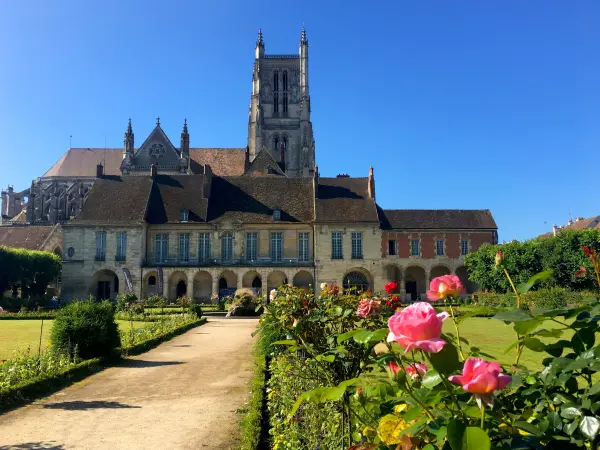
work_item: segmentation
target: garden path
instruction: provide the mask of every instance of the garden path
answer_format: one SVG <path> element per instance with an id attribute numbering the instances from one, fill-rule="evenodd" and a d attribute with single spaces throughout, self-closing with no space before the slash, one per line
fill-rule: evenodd
<path id="1" fill-rule="evenodd" d="M 252 356 L 253 340 L 251 334 L 257 325 L 257 319 L 228 319 L 211 317 L 207 324 L 193 329 L 143 354 L 125 361 L 120 366 L 109 368 L 36 403 L 7 413 L 0 418 L 0 449 L 205 449 L 225 450 L 233 447 L 237 443 L 239 415 L 236 410 L 244 407 L 249 395 L 248 382 L 252 375 L 254 361 Z"/>

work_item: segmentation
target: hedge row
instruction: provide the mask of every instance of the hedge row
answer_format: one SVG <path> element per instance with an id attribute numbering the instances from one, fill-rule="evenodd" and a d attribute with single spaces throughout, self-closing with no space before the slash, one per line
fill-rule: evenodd
<path id="1" fill-rule="evenodd" d="M 61 274 L 61 261 L 60 257 L 52 253 L 33 250 L 18 249 L 2 246 L 0 246 L 0 295 L 10 289 L 15 290 L 21 288 L 21 297 L 26 298 L 30 296 L 35 297 L 39 297 L 43 296 L 49 283 L 56 279 Z"/>
<path id="2" fill-rule="evenodd" d="M 583 291 L 573 291 L 559 287 L 552 287 L 550 288 L 542 288 L 536 291 L 531 291 L 521 295 L 523 303 L 530 309 L 541 308 L 551 309 L 569 306 L 576 306 L 582 304 L 584 299 L 590 297 L 594 296 L 593 292 Z M 496 308 L 512 308 L 516 307 L 516 299 L 515 295 L 511 293 L 502 294 L 482 292 L 475 294 L 478 305 Z"/>
<path id="3" fill-rule="evenodd" d="M 172 338 L 198 326 L 202 325 L 207 322 L 207 318 L 203 318 L 205 317 L 181 326 L 161 335 L 136 344 L 130 347 L 124 348 L 121 350 L 129 356 L 137 355 L 145 352 Z"/>
<path id="4" fill-rule="evenodd" d="M 248 406 L 240 423 L 241 435 L 240 450 L 257 450 L 265 445 L 268 435 L 268 419 L 266 409 L 266 397 L 267 365 L 266 356 L 262 347 L 258 341 L 254 347 L 255 361 L 254 373 L 250 382 L 251 394 L 250 398 L 248 402 Z"/>

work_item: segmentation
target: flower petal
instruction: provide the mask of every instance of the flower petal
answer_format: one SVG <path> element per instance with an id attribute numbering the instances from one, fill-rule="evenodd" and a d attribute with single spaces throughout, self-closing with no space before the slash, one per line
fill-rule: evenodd
<path id="1" fill-rule="evenodd" d="M 414 342 L 414 346 L 424 351 L 431 353 L 437 353 L 442 350 L 443 347 L 446 343 L 445 339 L 437 338 L 427 340 L 419 341 Z"/>
<path id="2" fill-rule="evenodd" d="M 436 301 L 441 299 L 442 297 L 439 293 L 439 292 L 432 290 L 428 290 L 426 293 L 428 299 L 432 301 Z"/>

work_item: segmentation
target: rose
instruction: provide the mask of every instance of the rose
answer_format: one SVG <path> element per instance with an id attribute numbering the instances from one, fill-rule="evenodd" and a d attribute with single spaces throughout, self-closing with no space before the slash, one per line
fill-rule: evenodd
<path id="1" fill-rule="evenodd" d="M 381 309 L 381 301 L 372 299 L 364 299 L 360 300 L 356 314 L 358 316 L 364 318 L 377 314 Z"/>
<path id="2" fill-rule="evenodd" d="M 385 286 L 385 292 L 389 294 L 397 292 L 398 288 L 398 284 L 395 282 L 388 282 Z"/>
<path id="3" fill-rule="evenodd" d="M 426 373 L 428 369 L 426 364 L 420 363 L 410 363 L 406 368 L 406 372 L 411 379 L 416 379 L 420 376 L 422 376 Z M 403 370 L 395 361 L 390 361 L 389 366 L 388 364 L 389 371 L 392 376 L 396 376 L 399 372 Z"/>
<path id="4" fill-rule="evenodd" d="M 269 295 L 270 299 L 272 299 L 276 298 L 277 294 L 277 290 L 275 289 L 273 289 L 271 290 Z"/>
<path id="5" fill-rule="evenodd" d="M 436 314 L 435 309 L 429 304 L 425 302 L 417 302 L 400 311 L 397 311 L 388 321 L 388 327 L 390 331 L 387 340 L 389 342 L 395 341 L 405 348 L 405 353 L 415 348 L 421 349 L 427 352 L 438 353 L 447 342 L 440 338 L 442 325 L 443 321 L 450 315 L 446 312 Z"/>
<path id="6" fill-rule="evenodd" d="M 322 290 L 326 290 L 328 286 L 327 283 L 324 282 L 320 284 L 320 289 Z"/>
<path id="7" fill-rule="evenodd" d="M 455 297 L 464 291 L 464 288 L 458 276 L 454 275 L 442 275 L 444 276 L 437 277 L 432 280 L 430 284 L 430 290 L 427 291 L 427 296 L 429 300 L 434 301 L 451 297 Z"/>
<path id="8" fill-rule="evenodd" d="M 462 375 L 455 375 L 448 378 L 451 382 L 461 385 L 465 391 L 475 394 L 476 399 L 479 404 L 482 399 L 490 406 L 493 402 L 491 395 L 495 390 L 503 389 L 510 383 L 512 379 L 509 375 L 503 374 L 500 365 L 496 362 L 489 362 L 479 358 L 468 358 L 464 363 Z"/>
<path id="9" fill-rule="evenodd" d="M 399 297 L 395 296 L 393 297 L 392 297 L 386 301 L 386 306 L 391 308 L 396 309 L 402 307 L 401 300 Z"/>
<path id="10" fill-rule="evenodd" d="M 502 253 L 501 252 L 497 252 L 495 256 L 495 264 L 496 266 L 500 266 L 503 262 L 503 260 L 504 258 Z"/>

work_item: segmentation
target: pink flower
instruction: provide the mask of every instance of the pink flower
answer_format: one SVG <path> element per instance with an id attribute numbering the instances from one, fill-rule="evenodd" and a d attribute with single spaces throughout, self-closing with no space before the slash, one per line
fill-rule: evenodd
<path id="1" fill-rule="evenodd" d="M 390 282 L 385 285 L 385 292 L 388 293 L 388 294 L 397 292 L 398 288 L 398 284 L 395 282 Z"/>
<path id="2" fill-rule="evenodd" d="M 426 364 L 422 363 L 412 363 L 407 366 L 406 371 L 409 376 L 413 379 L 415 379 L 421 376 L 425 375 L 428 369 Z"/>
<path id="3" fill-rule="evenodd" d="M 509 375 L 503 374 L 500 365 L 496 362 L 488 362 L 482 359 L 476 358 L 468 358 L 464 363 L 462 375 L 456 375 L 449 377 L 449 381 L 462 385 L 463 390 L 475 394 L 478 403 L 482 400 L 491 405 L 494 402 L 490 395 L 496 390 L 504 389 L 510 383 L 512 379 Z"/>
<path id="4" fill-rule="evenodd" d="M 357 316 L 365 318 L 376 314 L 380 311 L 381 307 L 381 301 L 372 299 L 362 299 L 359 303 L 356 313 Z"/>
<path id="5" fill-rule="evenodd" d="M 435 309 L 429 304 L 425 302 L 417 302 L 394 314 L 388 321 L 388 325 L 390 332 L 387 339 L 388 342 L 395 341 L 405 348 L 405 353 L 415 348 L 421 349 L 427 352 L 438 353 L 447 342 L 440 338 L 441 333 L 442 323 L 449 315 L 447 312 L 436 314 Z"/>
<path id="6" fill-rule="evenodd" d="M 394 374 L 392 375 L 396 375 L 402 370 L 395 361 L 390 361 L 389 366 L 390 371 Z"/>
<path id="7" fill-rule="evenodd" d="M 498 266 L 502 264 L 504 258 L 502 253 L 501 252 L 497 252 L 495 256 L 495 264 Z"/>
<path id="8" fill-rule="evenodd" d="M 464 288 L 458 276 L 454 275 L 442 275 L 444 276 L 437 277 L 432 280 L 430 284 L 430 290 L 427 291 L 427 296 L 429 300 L 434 301 L 456 296 L 463 292 Z"/>

